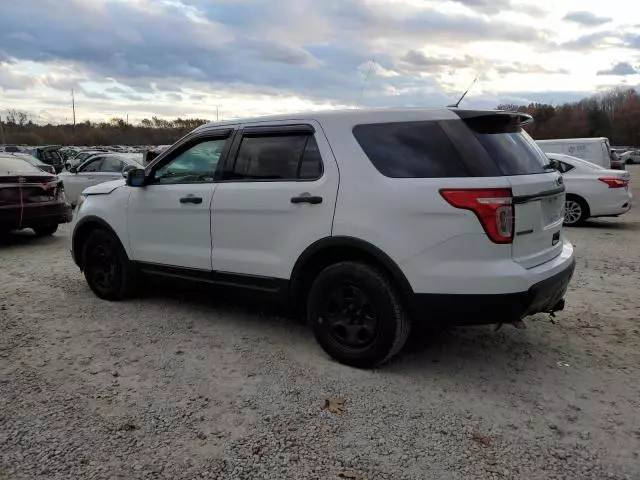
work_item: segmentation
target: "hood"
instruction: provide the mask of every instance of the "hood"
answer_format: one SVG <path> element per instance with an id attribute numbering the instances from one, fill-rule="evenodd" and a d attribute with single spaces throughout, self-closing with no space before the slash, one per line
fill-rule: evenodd
<path id="1" fill-rule="evenodd" d="M 116 180 L 102 183 L 87 188 L 81 193 L 84 195 L 100 195 L 109 194 L 116 189 L 125 185 L 126 183 L 123 177 L 123 179 Z"/>

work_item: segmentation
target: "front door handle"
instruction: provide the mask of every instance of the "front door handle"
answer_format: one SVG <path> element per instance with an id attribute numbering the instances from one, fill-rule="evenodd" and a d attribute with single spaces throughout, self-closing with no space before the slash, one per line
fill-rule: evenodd
<path id="1" fill-rule="evenodd" d="M 201 204 L 203 200 L 201 197 L 197 197 L 192 194 L 190 194 L 185 197 L 180 198 L 180 203 L 185 204 L 191 203 L 192 204 Z"/>
<path id="2" fill-rule="evenodd" d="M 294 204 L 306 203 L 311 204 L 318 204 L 322 203 L 323 199 L 323 198 L 319 196 L 303 195 L 299 195 L 301 196 L 292 197 L 290 201 Z"/>

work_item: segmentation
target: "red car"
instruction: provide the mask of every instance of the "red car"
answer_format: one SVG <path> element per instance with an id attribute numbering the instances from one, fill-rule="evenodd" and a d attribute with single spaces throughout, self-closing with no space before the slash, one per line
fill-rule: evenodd
<path id="1" fill-rule="evenodd" d="M 0 154 L 0 233 L 12 230 L 32 228 L 38 236 L 52 235 L 57 229 L 59 224 L 70 222 L 72 217 L 71 208 L 66 199 L 62 182 L 54 175 L 43 171 L 21 159 L 5 154 Z"/>

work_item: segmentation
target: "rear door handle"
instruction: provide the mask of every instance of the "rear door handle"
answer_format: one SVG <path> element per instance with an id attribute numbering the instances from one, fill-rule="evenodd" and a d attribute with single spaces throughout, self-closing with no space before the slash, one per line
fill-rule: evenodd
<path id="1" fill-rule="evenodd" d="M 291 199 L 291 203 L 296 204 L 305 203 L 314 204 L 318 204 L 322 203 L 323 199 L 323 198 L 319 196 L 303 195 L 299 195 L 301 196 L 292 197 Z"/>
<path id="2" fill-rule="evenodd" d="M 192 194 L 190 194 L 185 197 L 180 198 L 180 203 L 185 204 L 191 203 L 192 204 L 201 204 L 203 200 L 201 197 L 197 197 Z"/>

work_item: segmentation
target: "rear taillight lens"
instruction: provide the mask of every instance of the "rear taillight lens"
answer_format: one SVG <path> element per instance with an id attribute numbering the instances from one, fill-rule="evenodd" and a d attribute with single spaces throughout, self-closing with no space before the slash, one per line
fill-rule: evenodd
<path id="1" fill-rule="evenodd" d="M 615 177 L 603 177 L 598 179 L 600 181 L 608 185 L 609 188 L 623 188 L 628 186 L 629 181 L 626 179 Z"/>
<path id="2" fill-rule="evenodd" d="M 501 244 L 505 244 L 513 242 L 514 220 L 514 213 L 511 189 L 444 189 L 439 192 L 447 202 L 455 207 L 472 211 L 477 217 L 491 241 Z"/>

